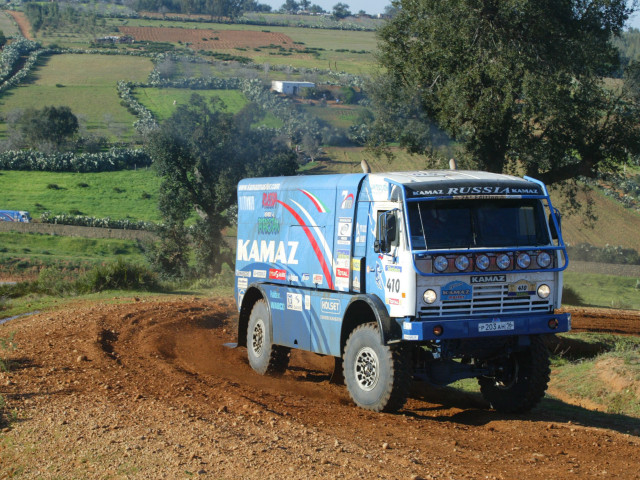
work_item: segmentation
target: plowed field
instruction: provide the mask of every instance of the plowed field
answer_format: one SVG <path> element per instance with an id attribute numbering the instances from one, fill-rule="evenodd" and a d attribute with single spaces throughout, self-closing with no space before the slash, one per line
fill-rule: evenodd
<path id="1" fill-rule="evenodd" d="M 172 28 L 164 27 L 124 27 L 119 27 L 120 34 L 132 36 L 137 41 L 170 42 L 176 43 L 180 42 L 184 44 L 189 43 L 194 50 L 231 50 L 237 48 L 255 48 L 273 45 L 288 48 L 301 49 L 301 45 L 296 45 L 290 37 L 281 33 L 274 32 L 223 30 L 197 29 Z"/>
<path id="2" fill-rule="evenodd" d="M 82 303 L 53 312 L 16 319 L 0 327 L 0 337 L 13 330 L 18 348 L 8 355 L 13 364 L 10 372 L 0 374 L 0 392 L 18 417 L 0 436 L 0 478 L 207 478 L 306 479 L 310 478 L 489 479 L 640 478 L 640 441 L 637 420 L 598 414 L 577 414 L 558 401 L 550 401 L 525 416 L 496 414 L 474 395 L 417 386 L 400 414 L 376 414 L 352 406 L 344 386 L 329 384 L 330 359 L 294 351 L 289 371 L 281 378 L 260 377 L 248 367 L 245 348 L 229 349 L 222 344 L 235 340 L 236 315 L 232 299 L 217 299 L 148 300 L 120 299 L 114 303 Z M 597 323 L 632 334 L 640 333 L 637 320 L 617 327 L 615 311 L 597 319 L 574 311 L 574 328 Z"/>

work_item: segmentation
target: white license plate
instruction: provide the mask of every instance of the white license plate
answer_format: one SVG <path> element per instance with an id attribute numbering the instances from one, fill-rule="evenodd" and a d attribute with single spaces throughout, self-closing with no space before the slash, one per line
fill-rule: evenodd
<path id="1" fill-rule="evenodd" d="M 514 330 L 514 321 L 506 321 L 504 322 L 498 322 L 482 323 L 478 324 L 478 332 L 482 332 L 505 331 Z"/>

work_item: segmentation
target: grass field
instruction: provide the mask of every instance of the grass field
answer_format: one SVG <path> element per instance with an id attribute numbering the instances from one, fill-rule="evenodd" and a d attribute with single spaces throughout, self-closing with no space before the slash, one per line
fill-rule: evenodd
<path id="1" fill-rule="evenodd" d="M 9 264 L 16 263 L 14 259 L 25 261 L 49 263 L 54 258 L 56 262 L 85 263 L 97 263 L 114 260 L 125 255 L 129 261 L 143 261 L 142 251 L 135 241 L 112 239 L 95 239 L 12 232 L 0 232 L 0 262 L 4 268 Z"/>
<path id="2" fill-rule="evenodd" d="M 584 304 L 590 306 L 640 310 L 640 278 L 630 277 L 569 272 L 565 272 L 564 277 L 564 281 L 565 285 L 573 289 L 583 300 Z"/>
<path id="3" fill-rule="evenodd" d="M 160 219 L 157 207 L 157 196 L 160 180 L 150 168 L 124 171 L 96 173 L 64 173 L 40 172 L 0 171 L 0 190 L 3 209 L 28 210 L 35 219 L 46 210 L 55 213 L 72 213 L 77 210 L 83 215 L 120 219 L 129 218 L 137 220 L 156 221 Z"/>
<path id="4" fill-rule="evenodd" d="M 365 109 L 365 107 L 354 105 L 350 105 L 330 106 L 324 107 L 308 105 L 303 105 L 303 109 L 308 113 L 315 116 L 333 126 L 337 128 L 346 129 L 355 124 L 358 118 L 359 113 Z"/>
<path id="5" fill-rule="evenodd" d="M 0 29 L 6 37 L 12 37 L 19 33 L 19 30 L 14 20 L 4 11 L 0 11 Z"/>
<path id="6" fill-rule="evenodd" d="M 208 99 L 214 97 L 220 98 L 225 104 L 229 113 L 237 113 L 247 102 L 246 98 L 239 90 L 192 90 L 169 88 L 135 88 L 134 94 L 138 100 L 150 110 L 159 121 L 163 121 L 173 113 L 178 105 L 187 104 L 190 98 L 193 94 L 197 94 Z"/>
<path id="7" fill-rule="evenodd" d="M 132 125 L 136 118 L 121 105 L 116 89 L 117 80 L 145 81 L 153 67 L 150 59 L 141 57 L 94 55 L 55 55 L 46 59 L 33 71 L 29 82 L 7 91 L 0 96 L 0 107 L 3 113 L 18 109 L 32 108 L 41 108 L 46 105 L 67 106 L 84 122 L 89 130 L 117 141 L 127 140 L 134 134 Z M 3 123 L 0 132 L 5 133 Z"/>

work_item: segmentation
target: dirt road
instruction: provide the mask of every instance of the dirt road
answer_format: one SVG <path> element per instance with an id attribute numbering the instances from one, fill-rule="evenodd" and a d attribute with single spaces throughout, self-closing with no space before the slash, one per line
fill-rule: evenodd
<path id="1" fill-rule="evenodd" d="M 403 479 L 458 478 L 640 478 L 640 439 L 636 421 L 599 413 L 590 414 L 551 398 L 529 415 L 512 416 L 493 413 L 474 395 L 416 387 L 404 410 L 395 415 L 366 412 L 353 406 L 344 387 L 329 384 L 330 359 L 295 352 L 288 373 L 281 379 L 260 377 L 247 366 L 245 349 L 228 350 L 223 344 L 234 340 L 235 309 L 231 299 L 142 300 L 121 298 L 111 303 L 83 303 L 54 312 L 18 319 L 0 327 L 0 337 L 14 331 L 18 349 L 10 354 L 14 369 L 0 375 L 0 391 L 18 417 L 0 436 L 0 478 L 287 478 L 396 478 Z M 592 320 L 575 312 L 574 327 Z"/>

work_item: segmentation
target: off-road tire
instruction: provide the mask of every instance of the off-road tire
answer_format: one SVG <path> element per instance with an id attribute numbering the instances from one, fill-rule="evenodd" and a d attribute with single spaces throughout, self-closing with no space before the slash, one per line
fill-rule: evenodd
<path id="1" fill-rule="evenodd" d="M 352 331 L 346 342 L 343 365 L 345 381 L 347 388 L 352 399 L 359 407 L 378 412 L 382 411 L 391 412 L 399 410 L 405 403 L 411 383 L 411 366 L 407 348 L 400 345 L 384 345 L 376 323 L 368 323 L 359 326 Z"/>
<path id="2" fill-rule="evenodd" d="M 270 375 L 277 376 L 281 375 L 286 371 L 289 361 L 290 348 L 273 344 L 271 334 L 272 330 L 270 313 L 266 301 L 261 299 L 255 303 L 250 314 L 247 330 L 247 345 L 248 359 L 251 366 L 256 372 L 262 375 Z"/>
<path id="3" fill-rule="evenodd" d="M 532 336 L 530 346 L 525 350 L 511 354 L 508 360 L 515 369 L 513 378 L 506 384 L 493 377 L 479 377 L 478 379 L 482 395 L 490 404 L 492 408 L 503 413 L 524 413 L 529 411 L 537 405 L 543 397 L 548 386 L 550 371 L 549 351 L 540 336 Z"/>

